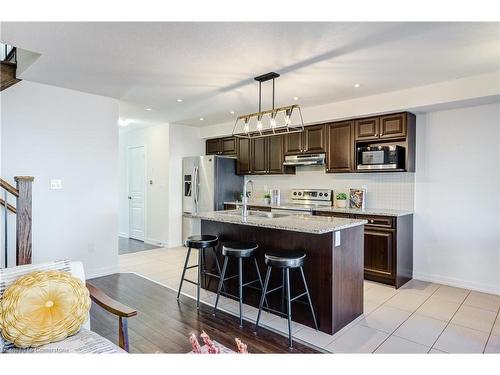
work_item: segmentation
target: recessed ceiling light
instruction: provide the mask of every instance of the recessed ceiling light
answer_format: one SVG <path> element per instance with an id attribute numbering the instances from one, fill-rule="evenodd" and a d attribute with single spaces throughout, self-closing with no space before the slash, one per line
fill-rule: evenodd
<path id="1" fill-rule="evenodd" d="M 230 111 L 230 114 L 235 114 L 235 111 Z"/>
<path id="2" fill-rule="evenodd" d="M 296 96 L 294 97 L 293 98 L 294 101 L 298 101 L 299 99 L 300 98 Z"/>
<path id="3" fill-rule="evenodd" d="M 357 84 L 354 84 L 354 88 L 359 88 L 361 85 L 359 83 L 355 83 Z"/>
<path id="4" fill-rule="evenodd" d="M 152 111 L 152 108 L 145 108 L 146 111 Z"/>
<path id="5" fill-rule="evenodd" d="M 202 117 L 201 116 L 199 120 L 201 121 L 204 121 L 204 118 Z"/>
<path id="6" fill-rule="evenodd" d="M 181 98 L 177 99 L 177 102 L 181 103 L 182 101 L 183 103 L 183 99 L 179 99 Z"/>

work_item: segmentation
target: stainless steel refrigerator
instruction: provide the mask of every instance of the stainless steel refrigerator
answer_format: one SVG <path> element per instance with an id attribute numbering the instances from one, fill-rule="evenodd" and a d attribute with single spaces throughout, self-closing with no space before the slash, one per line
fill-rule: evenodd
<path id="1" fill-rule="evenodd" d="M 182 235 L 184 244 L 188 236 L 199 234 L 201 233 L 201 224 L 199 219 L 189 217 L 194 213 L 219 210 L 223 210 L 224 206 L 224 201 L 233 201 L 239 199 L 239 195 L 243 189 L 243 176 L 236 175 L 236 159 L 220 156 L 211 155 L 207 156 L 185 157 L 182 162 L 183 178 L 183 216 Z"/>

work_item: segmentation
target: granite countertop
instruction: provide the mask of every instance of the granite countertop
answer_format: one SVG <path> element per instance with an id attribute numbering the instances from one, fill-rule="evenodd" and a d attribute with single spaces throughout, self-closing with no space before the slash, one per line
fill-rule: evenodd
<path id="1" fill-rule="evenodd" d="M 312 211 L 324 212 L 343 213 L 349 214 L 368 215 L 391 216 L 395 217 L 408 215 L 412 215 L 414 212 L 405 210 L 385 209 L 369 208 L 363 210 L 346 208 L 336 208 L 332 206 L 319 206 L 313 208 Z M 266 207 L 279 209 L 283 209 L 290 206 L 290 203 L 284 202 L 279 205 L 266 204 L 262 202 L 253 202 L 249 201 L 248 206 Z M 235 200 L 230 202 L 223 202 L 226 204 L 240 205 L 243 203 Z"/>
<path id="2" fill-rule="evenodd" d="M 262 213 L 247 216 L 246 218 L 242 217 L 240 210 L 228 210 L 224 211 L 216 211 L 193 214 L 188 216 L 206 220 L 226 223 L 246 225 L 269 228 L 299 232 L 317 234 L 323 234 L 366 224 L 366 220 L 303 215 L 292 214 L 288 215 L 278 214 L 276 217 L 271 214 Z"/>

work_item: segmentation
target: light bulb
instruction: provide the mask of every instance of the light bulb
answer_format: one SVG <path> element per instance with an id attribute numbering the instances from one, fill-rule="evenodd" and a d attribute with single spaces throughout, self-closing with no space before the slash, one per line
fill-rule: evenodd
<path id="1" fill-rule="evenodd" d="M 271 117 L 270 124 L 271 128 L 275 128 L 276 126 L 276 121 L 274 117 Z"/>
<path id="2" fill-rule="evenodd" d="M 244 132 L 248 134 L 249 130 L 249 124 L 247 123 L 245 123 L 244 128 Z"/>
<path id="3" fill-rule="evenodd" d="M 290 124 L 291 120 L 290 115 L 286 115 L 285 120 L 285 125 L 288 127 Z"/>
<path id="4" fill-rule="evenodd" d="M 258 120 L 257 125 L 257 130 L 260 131 L 262 130 L 262 124 L 261 120 Z"/>

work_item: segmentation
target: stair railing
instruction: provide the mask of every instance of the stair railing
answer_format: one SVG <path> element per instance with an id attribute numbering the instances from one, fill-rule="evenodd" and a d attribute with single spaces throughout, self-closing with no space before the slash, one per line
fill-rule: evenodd
<path id="1" fill-rule="evenodd" d="M 0 197 L 0 204 L 4 209 L 4 266 L 8 267 L 9 234 L 8 230 L 9 212 L 16 215 L 16 265 L 30 264 L 32 260 L 32 183 L 35 177 L 29 176 L 15 176 L 16 188 L 15 188 L 7 182 L 0 178 L 0 187 L 3 191 L 3 199 Z M 11 205 L 8 201 L 9 194 L 16 198 L 16 206 Z"/>

